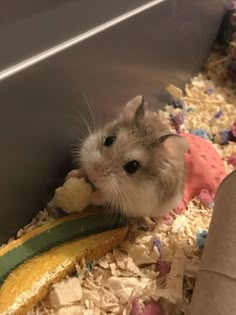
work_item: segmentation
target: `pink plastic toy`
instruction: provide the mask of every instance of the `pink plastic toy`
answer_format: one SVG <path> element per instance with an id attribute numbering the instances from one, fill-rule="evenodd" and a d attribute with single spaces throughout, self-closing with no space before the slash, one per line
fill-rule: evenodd
<path id="1" fill-rule="evenodd" d="M 179 205 L 174 211 L 174 212 L 178 214 L 182 212 L 187 208 L 188 204 L 192 199 L 196 197 L 200 197 L 201 201 L 210 204 L 213 200 L 216 192 L 219 185 L 226 175 L 224 164 L 221 158 L 213 146 L 207 141 L 201 137 L 192 134 L 186 133 L 180 133 L 180 135 L 188 140 L 190 145 L 188 152 L 185 154 L 186 172 L 186 181 L 183 199 Z"/>

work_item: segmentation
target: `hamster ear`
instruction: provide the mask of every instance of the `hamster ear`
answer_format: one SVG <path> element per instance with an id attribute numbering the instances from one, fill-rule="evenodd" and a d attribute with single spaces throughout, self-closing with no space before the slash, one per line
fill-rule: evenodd
<path id="1" fill-rule="evenodd" d="M 124 109 L 122 113 L 122 114 L 126 116 L 130 116 L 133 117 L 137 115 L 139 116 L 144 114 L 145 106 L 144 96 L 140 95 L 133 98 L 126 104 Z"/>
<path id="2" fill-rule="evenodd" d="M 181 154 L 181 155 L 187 152 L 189 148 L 189 142 L 183 137 L 179 135 L 174 134 L 169 136 L 163 141 L 162 145 L 166 150 L 174 154 Z"/>
<path id="3" fill-rule="evenodd" d="M 136 109 L 135 113 L 134 118 L 135 123 L 138 125 L 141 123 L 143 117 L 144 117 L 146 104 L 144 100 L 144 98 L 142 98 L 142 100 L 140 104 Z"/>

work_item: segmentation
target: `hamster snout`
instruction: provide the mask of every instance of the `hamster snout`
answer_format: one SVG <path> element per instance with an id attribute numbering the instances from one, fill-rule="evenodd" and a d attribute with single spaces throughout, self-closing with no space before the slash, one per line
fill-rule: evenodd
<path id="1" fill-rule="evenodd" d="M 172 210 L 181 200 L 184 188 L 185 176 L 184 154 L 187 150 L 188 146 L 185 139 L 172 133 L 169 128 L 160 118 L 158 114 L 146 109 L 146 104 L 142 97 L 136 97 L 127 103 L 121 114 L 115 120 L 108 123 L 101 129 L 89 136 L 83 143 L 79 154 L 81 171 L 94 188 L 93 197 L 93 203 L 97 205 L 105 205 L 118 210 L 127 215 L 136 217 L 145 216 L 158 216 L 163 215 Z"/>
<path id="2" fill-rule="evenodd" d="M 85 175 L 85 177 L 84 177 L 86 182 L 90 184 L 95 192 L 96 189 L 96 185 L 95 187 L 94 181 L 93 183 L 87 175 Z"/>
<path id="3" fill-rule="evenodd" d="M 96 183 L 98 179 L 101 175 L 98 169 L 98 167 L 94 167 L 94 168 L 89 171 L 90 172 L 86 171 L 88 172 L 85 171 L 85 175 L 86 173 L 85 177 L 89 183 L 90 182 L 92 185 L 96 186 Z"/>

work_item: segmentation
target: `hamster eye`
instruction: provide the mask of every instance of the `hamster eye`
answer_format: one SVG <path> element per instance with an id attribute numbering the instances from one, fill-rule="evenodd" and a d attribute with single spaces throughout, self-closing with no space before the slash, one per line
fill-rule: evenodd
<path id="1" fill-rule="evenodd" d="M 130 161 L 123 166 L 125 167 L 123 167 L 126 172 L 130 174 L 131 174 L 135 173 L 138 169 L 140 165 L 138 161 L 134 160 L 133 160 L 131 161 Z"/>
<path id="2" fill-rule="evenodd" d="M 116 139 L 116 137 L 114 136 L 109 136 L 105 139 L 104 144 L 105 146 L 109 146 L 113 144 Z"/>

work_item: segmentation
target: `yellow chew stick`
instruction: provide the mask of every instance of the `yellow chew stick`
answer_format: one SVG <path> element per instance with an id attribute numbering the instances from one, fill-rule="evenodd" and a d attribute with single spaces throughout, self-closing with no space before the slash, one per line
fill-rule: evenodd
<path id="1" fill-rule="evenodd" d="M 50 285 L 62 279 L 65 275 L 74 271 L 76 262 L 85 258 L 85 261 L 88 262 L 101 257 L 120 243 L 124 238 L 128 230 L 127 226 L 122 228 L 116 229 L 97 234 L 78 240 L 73 241 L 54 248 L 49 251 L 42 254 L 25 263 L 13 271 L 8 277 L 0 289 L 0 315 L 23 315 L 34 305 L 40 301 L 46 294 Z"/>

